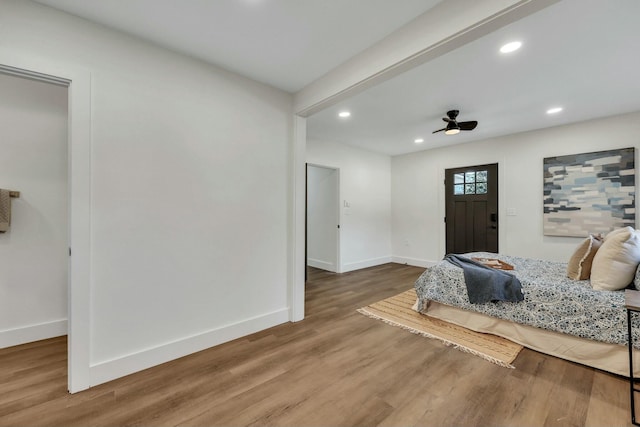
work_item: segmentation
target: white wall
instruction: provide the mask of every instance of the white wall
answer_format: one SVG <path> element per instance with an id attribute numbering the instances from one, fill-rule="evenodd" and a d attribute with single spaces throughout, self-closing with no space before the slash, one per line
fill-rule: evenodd
<path id="1" fill-rule="evenodd" d="M 0 0 L 0 46 L 41 62 L 88 70 L 91 74 L 92 120 L 91 223 L 92 248 L 91 313 L 91 381 L 93 385 L 288 320 L 287 281 L 290 149 L 292 128 L 292 96 L 217 68 L 28 1 Z"/>
<path id="2" fill-rule="evenodd" d="M 542 222 L 543 202 L 542 190 L 543 184 L 542 166 L 545 157 L 630 147 L 640 148 L 640 112 L 590 121 L 534 131 L 396 157 L 392 158 L 392 204 L 393 252 L 395 256 L 415 265 L 426 266 L 443 258 L 445 249 L 444 214 L 444 170 L 448 168 L 499 162 L 499 247 L 500 253 L 551 260 L 567 261 L 581 239 L 543 236 Z M 507 209 L 515 210 L 515 216 L 506 216 Z"/>
<path id="3" fill-rule="evenodd" d="M 339 209 L 338 205 L 339 191 L 339 170 L 309 165 L 307 171 L 307 265 L 333 272 L 339 272 L 338 259 L 338 239 Z"/>
<path id="4" fill-rule="evenodd" d="M 307 143 L 307 163 L 340 169 L 340 194 L 341 200 L 340 227 L 340 257 L 341 271 L 345 272 L 391 262 L 391 213 L 390 209 L 391 158 L 388 156 L 327 141 L 320 141 L 309 139 Z M 344 208 L 345 200 L 351 207 Z"/>
<path id="5" fill-rule="evenodd" d="M 0 332 L 0 348 L 67 334 L 67 271 L 68 259 L 67 228 L 68 216 L 67 203 L 67 88 L 0 74 L 0 187 L 21 192 L 20 198 L 12 199 L 12 219 L 9 231 L 0 235 Z"/>

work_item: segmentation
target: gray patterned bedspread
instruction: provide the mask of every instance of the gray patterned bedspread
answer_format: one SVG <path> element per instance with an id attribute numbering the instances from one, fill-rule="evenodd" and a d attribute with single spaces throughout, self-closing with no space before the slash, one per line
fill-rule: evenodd
<path id="1" fill-rule="evenodd" d="M 583 338 L 605 342 L 627 345 L 626 311 L 624 307 L 624 291 L 598 291 L 592 289 L 588 280 L 576 281 L 566 277 L 567 263 L 545 261 L 483 252 L 463 254 L 468 257 L 497 258 L 514 266 L 513 272 L 520 281 L 525 298 L 522 302 L 508 302 L 500 301 L 481 304 L 470 304 L 467 294 L 462 269 L 446 261 L 442 261 L 435 266 L 427 269 L 414 284 L 421 308 L 429 300 L 534 327 L 573 335 Z M 635 318 L 633 322 L 634 346 L 640 348 L 640 318 Z"/>

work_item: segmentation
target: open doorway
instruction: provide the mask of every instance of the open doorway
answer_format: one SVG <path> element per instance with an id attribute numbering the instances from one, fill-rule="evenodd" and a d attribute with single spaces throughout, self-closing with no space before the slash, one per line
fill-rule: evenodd
<path id="1" fill-rule="evenodd" d="M 339 251 L 340 243 L 339 170 L 334 168 L 307 164 L 307 266 L 333 272 L 341 272 Z"/>
<path id="2" fill-rule="evenodd" d="M 90 375 L 90 265 L 91 253 L 90 234 L 91 216 L 91 75 L 87 70 L 12 54 L 8 51 L 0 49 L 0 74 L 61 86 L 66 89 L 67 97 L 67 190 L 68 202 L 67 207 L 68 223 L 67 244 L 64 253 L 67 257 L 67 336 L 67 368 L 68 390 L 73 393 L 89 388 L 91 384 Z"/>
<path id="3" fill-rule="evenodd" d="M 7 230 L 0 234 L 0 268 L 3 272 L 0 281 L 0 349 L 44 339 L 67 335 L 68 327 L 68 250 L 69 246 L 68 147 L 68 87 L 47 82 L 0 74 L 0 160 L 0 188 L 14 191 L 10 206 L 11 221 Z"/>

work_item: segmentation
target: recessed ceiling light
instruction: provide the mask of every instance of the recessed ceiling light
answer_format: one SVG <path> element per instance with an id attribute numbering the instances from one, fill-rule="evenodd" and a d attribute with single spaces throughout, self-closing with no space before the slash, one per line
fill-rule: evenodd
<path id="1" fill-rule="evenodd" d="M 519 49 L 522 45 L 523 44 L 519 41 L 514 41 L 504 45 L 500 48 L 500 52 L 503 53 L 510 53 L 515 51 Z"/>
<path id="2" fill-rule="evenodd" d="M 419 144 L 424 142 L 424 139 L 422 138 L 418 138 L 414 140 L 414 143 Z"/>
<path id="3" fill-rule="evenodd" d="M 348 111 L 340 111 L 338 115 L 339 117 L 344 118 L 350 117 L 351 113 Z"/>
<path id="4" fill-rule="evenodd" d="M 547 110 L 546 113 L 551 115 L 552 114 L 556 114 L 564 110 L 563 109 L 562 107 L 555 107 Z"/>

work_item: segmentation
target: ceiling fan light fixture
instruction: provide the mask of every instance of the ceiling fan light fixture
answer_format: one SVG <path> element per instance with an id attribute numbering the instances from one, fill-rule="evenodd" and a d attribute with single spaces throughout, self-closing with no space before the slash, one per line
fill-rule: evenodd
<path id="1" fill-rule="evenodd" d="M 447 111 L 447 117 L 441 119 L 447 123 L 446 127 L 433 131 L 434 134 L 440 132 L 444 131 L 445 135 L 453 135 L 457 134 L 461 131 L 469 131 L 473 130 L 477 127 L 478 123 L 477 121 L 463 121 L 459 122 L 456 120 L 459 112 L 459 110 L 451 110 Z"/>
<path id="2" fill-rule="evenodd" d="M 455 121 L 455 117 L 457 117 L 457 111 L 456 114 L 452 115 L 446 127 L 445 134 L 448 135 L 454 135 L 459 133 L 461 129 L 457 122 Z"/>

